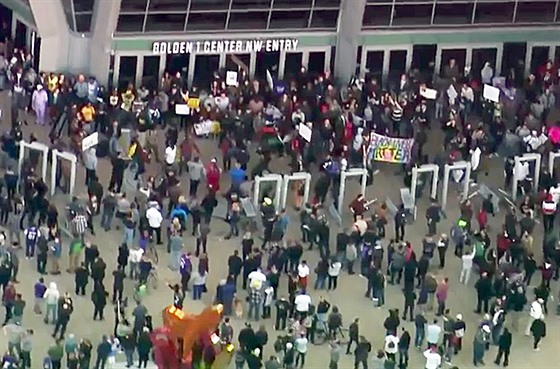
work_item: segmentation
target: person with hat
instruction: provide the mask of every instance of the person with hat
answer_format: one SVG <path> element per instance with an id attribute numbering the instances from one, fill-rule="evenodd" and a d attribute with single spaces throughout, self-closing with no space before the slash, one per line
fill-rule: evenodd
<path id="1" fill-rule="evenodd" d="M 489 341 L 491 330 L 488 324 L 483 324 L 478 330 L 475 334 L 473 344 L 473 363 L 475 367 L 479 365 L 485 365 L 484 360 L 484 356 L 486 349 L 487 344 Z"/>

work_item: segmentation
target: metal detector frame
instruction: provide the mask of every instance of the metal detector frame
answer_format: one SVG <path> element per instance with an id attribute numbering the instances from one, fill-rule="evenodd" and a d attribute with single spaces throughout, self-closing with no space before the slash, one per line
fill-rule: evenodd
<path id="1" fill-rule="evenodd" d="M 548 164 L 549 166 L 549 172 L 550 176 L 554 179 L 554 175 L 555 161 L 556 159 L 560 158 L 560 152 L 549 152 Z"/>
<path id="2" fill-rule="evenodd" d="M 461 197 L 463 202 L 468 199 L 469 193 L 469 186 L 471 177 L 472 165 L 469 161 L 460 161 L 450 164 L 445 164 L 444 169 L 443 183 L 441 203 L 441 208 L 444 209 L 446 208 L 448 198 L 449 182 L 452 171 L 457 170 L 464 170 L 464 176 L 462 180 L 463 188 L 463 192 Z"/>
<path id="3" fill-rule="evenodd" d="M 261 183 L 266 182 L 275 182 L 276 186 L 274 204 L 277 211 L 280 210 L 280 206 L 282 191 L 283 177 L 278 174 L 267 174 L 263 176 L 256 176 L 254 183 L 254 197 L 253 201 L 256 209 L 260 209 L 260 202 L 259 200 Z"/>
<path id="4" fill-rule="evenodd" d="M 347 179 L 353 177 L 361 177 L 361 194 L 366 196 L 366 192 L 368 172 L 366 168 L 351 168 L 347 170 L 342 172 L 341 171 L 340 180 L 340 184 L 338 200 L 338 207 L 337 209 L 340 216 L 342 216 L 343 205 L 346 183 Z"/>
<path id="5" fill-rule="evenodd" d="M 435 199 L 437 198 L 437 194 L 439 175 L 439 166 L 435 164 L 425 164 L 418 167 L 414 167 L 412 168 L 411 193 L 412 201 L 415 206 L 416 202 L 416 195 L 418 176 L 421 173 L 432 173 L 433 178 L 432 179 L 431 194 L 431 198 Z"/>
<path id="6" fill-rule="evenodd" d="M 42 164 L 41 173 L 43 180 L 46 180 L 47 172 L 49 148 L 47 145 L 37 142 L 28 143 L 24 141 L 19 141 L 19 150 L 18 171 L 18 175 L 21 180 L 21 174 L 24 158 L 25 160 L 25 149 L 40 151 L 43 153 L 42 160 Z"/>
<path id="7" fill-rule="evenodd" d="M 514 201 L 517 199 L 518 189 L 518 183 L 519 181 L 515 169 L 520 163 L 524 162 L 535 161 L 535 171 L 533 179 L 533 191 L 536 192 L 538 191 L 539 180 L 540 176 L 541 162 L 542 158 L 540 154 L 532 153 L 527 153 L 522 156 L 516 156 L 514 159 L 514 168 L 512 188 L 512 197 Z"/>
<path id="8" fill-rule="evenodd" d="M 67 152 L 62 152 L 57 150 L 53 150 L 52 154 L 51 173 L 51 196 L 54 196 L 56 192 L 56 175 L 59 163 L 59 160 L 66 160 L 71 162 L 70 182 L 68 195 L 73 196 L 74 191 L 75 187 L 77 166 L 77 155 Z"/>
<path id="9" fill-rule="evenodd" d="M 303 197 L 304 203 L 307 203 L 309 199 L 311 183 L 311 174 L 304 172 L 299 172 L 288 175 L 284 175 L 283 180 L 282 186 L 282 190 L 281 205 L 282 209 L 286 208 L 289 189 L 289 183 L 292 181 L 305 181 L 304 193 Z"/>

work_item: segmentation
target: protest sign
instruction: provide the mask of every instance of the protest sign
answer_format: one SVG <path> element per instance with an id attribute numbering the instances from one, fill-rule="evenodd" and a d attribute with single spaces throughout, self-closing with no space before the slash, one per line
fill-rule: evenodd
<path id="1" fill-rule="evenodd" d="M 495 87 L 485 84 L 483 88 L 483 97 L 488 100 L 495 102 L 499 102 L 500 100 L 500 89 L 496 87 Z"/>
<path id="2" fill-rule="evenodd" d="M 238 86 L 238 73 L 235 71 L 227 71 L 226 74 L 226 85 L 229 86 Z"/>
<path id="3" fill-rule="evenodd" d="M 414 139 L 406 139 L 384 136 L 373 132 L 370 137 L 370 142 L 368 150 L 368 156 L 369 160 L 393 163 L 406 163 L 410 162 L 412 154 L 412 150 L 414 143 Z"/>
<path id="4" fill-rule="evenodd" d="M 450 101 L 454 101 L 458 96 L 458 94 L 454 86 L 452 85 L 451 84 L 447 91 L 447 94 Z"/>
<path id="5" fill-rule="evenodd" d="M 195 124 L 194 125 L 195 134 L 198 136 L 202 136 L 210 134 L 212 127 L 213 122 L 210 120 L 205 120 L 205 121 Z"/>
<path id="6" fill-rule="evenodd" d="M 200 103 L 200 99 L 198 98 L 188 98 L 187 103 L 188 107 L 191 109 L 199 109 Z"/>
<path id="7" fill-rule="evenodd" d="M 304 138 L 307 142 L 311 142 L 312 132 L 312 130 L 306 125 L 302 123 L 298 125 L 298 132 L 300 136 Z"/>
<path id="8" fill-rule="evenodd" d="M 428 88 L 425 88 L 420 90 L 420 94 L 423 98 L 431 100 L 435 100 L 437 96 L 437 90 Z"/>
<path id="9" fill-rule="evenodd" d="M 274 89 L 274 81 L 272 76 L 269 70 L 267 68 L 266 75 L 268 84 L 271 89 Z"/>
<path id="10" fill-rule="evenodd" d="M 99 132 L 95 132 L 84 138 L 82 140 L 82 150 L 87 150 L 97 145 L 99 141 Z"/>
<path id="11" fill-rule="evenodd" d="M 175 114 L 180 116 L 189 115 L 190 115 L 191 112 L 189 106 L 186 104 L 176 104 L 175 107 Z"/>

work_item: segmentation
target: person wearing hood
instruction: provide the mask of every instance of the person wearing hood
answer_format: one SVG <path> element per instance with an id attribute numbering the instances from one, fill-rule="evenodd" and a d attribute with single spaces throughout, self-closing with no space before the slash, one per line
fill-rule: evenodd
<path id="1" fill-rule="evenodd" d="M 41 84 L 38 84 L 35 90 L 32 95 L 32 108 L 36 114 L 36 122 L 40 125 L 45 125 L 46 121 L 48 100 L 48 96 L 46 91 Z"/>
<path id="2" fill-rule="evenodd" d="M 53 324 L 56 322 L 58 314 L 58 302 L 60 297 L 60 293 L 58 290 L 57 284 L 55 282 L 51 282 L 48 287 L 43 296 L 46 304 L 46 311 L 44 320 L 48 325 L 49 323 Z M 52 320 L 48 319 L 52 316 Z"/>
<path id="3" fill-rule="evenodd" d="M 494 75 L 494 71 L 491 66 L 489 62 L 486 62 L 483 67 L 481 71 L 481 79 L 483 84 L 493 85 L 492 84 L 492 79 Z"/>

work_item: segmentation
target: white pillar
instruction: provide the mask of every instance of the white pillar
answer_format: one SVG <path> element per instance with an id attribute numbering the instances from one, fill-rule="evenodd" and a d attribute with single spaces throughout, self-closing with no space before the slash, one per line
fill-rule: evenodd
<path id="1" fill-rule="evenodd" d="M 142 81 L 144 64 L 144 55 L 138 55 L 137 58 L 136 74 L 134 75 L 135 86 L 140 86 L 142 85 Z"/>
<path id="2" fill-rule="evenodd" d="M 106 85 L 108 81 L 108 72 L 110 65 L 110 58 L 112 46 L 112 40 L 113 34 L 116 28 L 121 4 L 121 0 L 112 0 L 110 1 L 95 1 L 94 9 L 90 28 L 91 32 L 91 41 L 89 51 L 89 57 L 91 62 L 90 67 L 91 74 L 96 77 L 99 82 Z M 118 70 L 114 72 L 118 76 Z M 56 1 L 57 4 L 62 1 Z M 43 0 L 34 0 L 37 1 L 45 1 Z M 49 4 L 53 2 L 48 1 Z"/>
<path id="3" fill-rule="evenodd" d="M 356 56 L 359 45 L 359 36 L 361 31 L 362 23 L 366 5 L 366 0 L 343 0 L 341 4 L 337 36 L 335 63 L 335 71 L 332 71 L 342 83 L 348 82 L 355 72 L 356 66 Z"/>
<path id="4" fill-rule="evenodd" d="M 73 196 L 75 187 L 76 178 L 76 174 L 77 168 L 76 161 L 72 161 L 71 164 L 70 182 L 69 191 L 69 195 L 70 197 Z"/>

